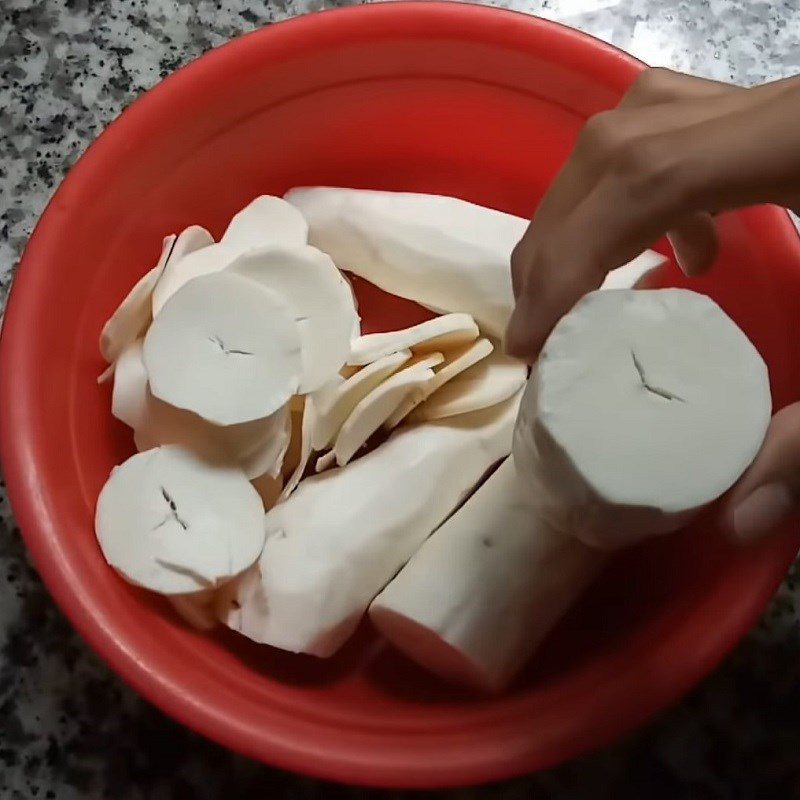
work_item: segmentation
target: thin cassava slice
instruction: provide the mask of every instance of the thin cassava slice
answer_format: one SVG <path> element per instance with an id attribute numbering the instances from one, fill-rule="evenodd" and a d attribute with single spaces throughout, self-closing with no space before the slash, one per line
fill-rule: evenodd
<path id="1" fill-rule="evenodd" d="M 334 441 L 342 425 L 359 402 L 412 358 L 411 351 L 406 349 L 391 353 L 376 360 L 355 372 L 345 379 L 331 382 L 317 392 L 310 398 L 316 407 L 317 419 L 312 442 L 313 450 L 322 451 Z"/>
<path id="2" fill-rule="evenodd" d="M 408 422 L 412 423 L 440 419 L 489 407 L 505 400 L 523 387 L 527 379 L 528 371 L 527 366 L 518 360 L 495 349 L 491 354 L 437 389 L 423 402 L 407 416 Z"/>
<path id="3" fill-rule="evenodd" d="M 261 498 L 240 469 L 214 465 L 179 447 L 167 446 L 134 455 L 112 472 L 98 499 L 95 524 L 97 537 L 105 559 L 131 583 L 165 594 L 183 594 L 216 587 L 249 567 L 259 556 L 264 542 L 263 509 Z"/>
<path id="4" fill-rule="evenodd" d="M 599 572 L 607 556 L 570 535 L 552 530 L 537 514 L 524 481 L 520 481 L 510 457 L 499 467 L 465 504 L 426 540 L 401 571 L 373 601 L 368 612 L 373 623 L 386 639 L 416 662 L 444 678 L 489 692 L 503 689 L 535 651 L 543 639 Z"/>
<path id="5" fill-rule="evenodd" d="M 274 246 L 290 248 L 298 248 L 307 245 L 308 225 L 297 209 L 281 198 L 267 195 L 263 195 L 256 198 L 240 211 L 233 216 L 221 239 L 224 245 L 239 254 L 266 246 Z"/>
<path id="6" fill-rule="evenodd" d="M 162 275 L 175 245 L 177 236 L 171 235 L 164 238 L 159 259 L 155 266 L 140 278 L 103 327 L 100 338 L 99 347 L 103 358 L 113 367 L 101 376 L 101 382 L 112 374 L 114 363 L 129 344 L 144 334 L 152 319 L 151 300 L 154 288 Z"/>
<path id="7" fill-rule="evenodd" d="M 283 406 L 297 390 L 302 371 L 300 336 L 290 308 L 278 295 L 237 274 L 222 272 L 199 277 L 184 285 L 168 302 L 153 322 L 144 340 L 143 357 L 153 395 L 174 406 L 192 411 L 215 425 L 229 425 L 267 417 Z"/>
<path id="8" fill-rule="evenodd" d="M 355 365 L 366 365 L 387 355 L 403 350 L 410 349 L 417 353 L 427 353 L 447 350 L 465 345 L 479 338 L 479 329 L 469 314 L 454 313 L 436 317 L 406 329 L 365 335 L 353 341 L 348 364 Z"/>
<path id="9" fill-rule="evenodd" d="M 442 521 L 453 511 L 492 464 L 508 453 L 518 397 L 497 407 L 450 420 L 401 429 L 375 450 L 343 467 L 304 479 L 291 497 L 266 514 L 267 542 L 257 566 L 237 582 L 237 603 L 224 618 L 228 626 L 256 641 L 285 649 L 324 657 L 333 654 L 351 634 L 372 599 Z"/>
<path id="10" fill-rule="evenodd" d="M 545 345 L 524 396 L 515 435 L 514 455 L 544 518 L 558 530 L 572 532 L 588 544 L 613 548 L 680 527 L 696 512 L 724 493 L 746 469 L 760 448 L 771 416 L 770 386 L 765 362 L 745 335 L 712 299 L 684 289 L 598 291 L 585 296 L 557 325 Z"/>
<path id="11" fill-rule="evenodd" d="M 354 327 L 358 325 L 358 317 L 350 285 L 327 255 L 312 247 L 264 247 L 251 250 L 240 256 L 228 267 L 230 271 L 253 280 L 282 297 L 289 306 L 299 329 L 302 351 L 303 373 L 298 391 L 305 394 L 317 390 L 333 377 L 345 363 L 350 353 L 350 345 Z"/>
<path id="12" fill-rule="evenodd" d="M 493 351 L 493 345 L 488 339 L 482 338 L 452 351 L 448 355 L 447 361 L 438 371 L 433 374 L 428 382 L 419 386 L 417 391 L 410 393 L 398 406 L 385 423 L 385 427 L 390 430 L 397 426 L 422 402 L 444 386 L 452 379 L 490 355 Z"/>
<path id="13" fill-rule="evenodd" d="M 337 464 L 343 466 L 348 463 L 373 434 L 381 427 L 410 393 L 428 383 L 435 373 L 423 362 L 411 367 L 402 369 L 389 377 L 358 403 L 341 427 L 333 446 Z"/>

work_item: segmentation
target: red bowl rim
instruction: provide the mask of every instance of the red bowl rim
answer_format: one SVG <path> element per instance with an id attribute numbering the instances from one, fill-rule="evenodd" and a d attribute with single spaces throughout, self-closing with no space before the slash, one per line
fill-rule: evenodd
<path id="1" fill-rule="evenodd" d="M 107 625 L 98 623 L 90 595 L 77 588 L 69 567 L 51 555 L 59 546 L 59 521 L 37 505 L 37 467 L 30 443 L 36 428 L 36 417 L 24 401 L 32 372 L 27 323 L 33 320 L 38 289 L 48 280 L 48 251 L 63 231 L 58 203 L 78 192 L 84 179 L 117 159 L 129 128 L 157 127 L 160 112 L 175 94 L 203 92 L 213 74 L 232 69 L 241 58 L 258 53 L 268 41 L 275 64 L 314 48 L 361 39 L 408 33 L 419 36 L 487 40 L 525 51 L 532 41 L 542 41 L 564 61 L 587 70 L 601 58 L 608 79 L 624 88 L 646 65 L 615 47 L 563 25 L 513 11 L 453 2 L 401 2 L 338 9 L 292 19 L 249 33 L 205 55 L 174 73 L 138 99 L 92 144 L 60 185 L 33 233 L 20 264 L 8 302 L 0 345 L 0 414 L 0 456 L 12 505 L 28 548 L 46 586 L 77 630 L 124 680 L 169 715 L 203 735 L 245 755 L 282 767 L 322 778 L 371 786 L 427 788 L 460 786 L 501 779 L 550 766 L 627 733 L 676 700 L 710 672 L 755 622 L 794 558 L 798 542 L 793 538 L 771 552 L 754 602 L 730 616 L 691 662 L 681 662 L 682 670 L 672 681 L 640 686 L 650 690 L 621 705 L 602 730 L 583 730 L 560 752 L 483 752 L 466 739 L 464 758 L 417 771 L 388 749 L 384 758 L 358 744 L 333 752 L 300 725 L 293 738 L 276 733 L 267 748 L 250 743 L 245 729 L 211 702 L 180 691 L 158 674 Z M 800 242 L 794 225 L 784 210 L 768 209 L 774 239 L 800 259 Z"/>

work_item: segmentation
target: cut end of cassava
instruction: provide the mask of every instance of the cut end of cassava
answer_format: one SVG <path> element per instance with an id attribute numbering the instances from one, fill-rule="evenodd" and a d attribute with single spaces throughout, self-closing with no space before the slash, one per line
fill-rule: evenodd
<path id="1" fill-rule="evenodd" d="M 143 355 L 153 395 L 174 406 L 192 411 L 215 425 L 230 425 L 267 417 L 283 406 L 296 391 L 301 373 L 300 342 L 296 324 L 289 308 L 278 295 L 260 287 L 254 292 L 252 281 L 237 275 L 224 272 L 195 278 L 173 296 L 154 321 L 145 337 Z"/>
<path id="2" fill-rule="evenodd" d="M 311 246 L 290 248 L 286 247 L 259 248 L 240 255 L 230 266 L 228 270 L 252 280 L 281 296 L 288 305 L 298 326 L 302 348 L 303 373 L 299 388 L 300 393 L 314 392 L 336 375 L 348 358 L 354 327 L 358 325 L 358 317 L 350 285 L 328 256 Z"/>
<path id="3" fill-rule="evenodd" d="M 437 317 L 406 329 L 362 336 L 353 342 L 348 363 L 352 365 L 365 365 L 392 353 L 407 349 L 413 350 L 415 354 L 445 351 L 465 345 L 477 339 L 479 335 L 478 326 L 469 314 L 454 313 Z"/>
<path id="4" fill-rule="evenodd" d="M 543 482 L 542 496 L 569 511 L 576 533 L 591 545 L 614 546 L 673 529 L 728 489 L 752 461 L 761 446 L 772 413 L 767 368 L 753 344 L 712 299 L 688 290 L 597 291 L 585 297 L 558 323 L 542 351 L 534 377 L 527 388 L 515 434 L 515 458 L 520 467 Z"/>
<path id="5" fill-rule="evenodd" d="M 232 218 L 221 240 L 229 248 L 240 254 L 252 249 L 266 246 L 299 247 L 306 245 L 308 237 L 308 226 L 302 214 L 287 201 L 275 196 L 263 195 L 255 199 Z"/>
<path id="6" fill-rule="evenodd" d="M 262 501 L 242 471 L 235 468 L 215 466 L 179 447 L 167 446 L 137 454 L 113 470 L 98 499 L 95 524 L 97 537 L 106 560 L 130 582 L 163 594 L 184 594 L 214 588 L 238 574 L 255 562 L 263 546 L 264 538 Z"/>

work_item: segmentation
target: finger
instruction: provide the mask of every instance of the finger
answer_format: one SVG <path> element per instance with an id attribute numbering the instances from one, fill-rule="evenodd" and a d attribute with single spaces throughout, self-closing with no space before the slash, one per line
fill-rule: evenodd
<path id="1" fill-rule="evenodd" d="M 739 90 L 737 86 L 686 74 L 663 68 L 651 68 L 641 72 L 619 104 L 619 108 L 637 108 L 649 105 L 688 100 L 702 100 L 715 98 L 727 93 Z"/>
<path id="2" fill-rule="evenodd" d="M 743 543 L 757 541 L 775 530 L 780 524 L 800 507 L 800 402 L 779 411 L 773 418 L 764 443 L 754 462 L 737 484 L 727 502 L 723 517 L 725 526 L 733 538 Z"/>
<path id="3" fill-rule="evenodd" d="M 556 322 L 571 309 L 577 300 L 585 294 L 599 287 L 601 281 L 589 275 L 560 273 L 555 275 L 543 268 L 536 273 L 543 279 L 527 282 L 517 301 L 506 331 L 505 344 L 506 352 L 530 364 L 534 363 L 546 339 Z"/>
<path id="4" fill-rule="evenodd" d="M 627 163 L 608 173 L 589 195 L 543 244 L 535 249 L 507 333 L 507 346 L 511 354 L 529 361 L 534 360 L 555 323 L 586 292 L 598 287 L 609 270 L 636 257 L 667 231 L 672 229 L 694 209 L 686 206 L 688 193 L 684 192 L 676 165 L 680 160 L 670 136 L 641 141 L 626 155 Z"/>
<path id="5" fill-rule="evenodd" d="M 713 216 L 706 212 L 698 212 L 687 216 L 668 233 L 668 237 L 673 248 L 678 265 L 686 275 L 691 277 L 701 275 L 709 269 L 716 258 L 718 251 L 718 241 Z"/>

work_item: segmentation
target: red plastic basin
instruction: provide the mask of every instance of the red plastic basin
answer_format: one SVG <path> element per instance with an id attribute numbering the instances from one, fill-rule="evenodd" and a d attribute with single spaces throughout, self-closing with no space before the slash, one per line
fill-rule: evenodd
<path id="1" fill-rule="evenodd" d="M 586 115 L 613 105 L 643 66 L 628 56 L 581 33 L 530 17 L 481 7 L 432 3 L 368 6 L 310 16 L 261 30 L 207 55 L 148 92 L 99 138 L 59 188 L 29 244 L 9 302 L 0 352 L 0 451 L 13 506 L 37 566 L 54 597 L 82 634 L 122 677 L 168 714 L 223 744 L 271 764 L 338 780 L 377 785 L 440 787 L 492 780 L 546 767 L 627 732 L 680 696 L 708 672 L 757 619 L 797 549 L 798 537 L 787 536 L 743 553 L 725 545 L 709 516 L 688 531 L 624 554 L 558 629 L 520 680 L 500 698 L 477 697 L 445 686 L 381 646 L 367 629 L 330 662 L 292 656 L 252 644 L 227 632 L 208 637 L 185 629 L 160 600 L 125 584 L 104 562 L 93 535 L 93 505 L 110 469 L 133 451 L 131 435 L 110 416 L 109 390 L 94 383 L 102 366 L 96 344 L 102 323 L 137 277 L 154 264 L 163 235 L 200 222 L 218 236 L 232 213 L 259 193 L 281 193 L 295 184 L 324 184 L 446 193 L 527 216 L 567 154 Z M 693 287 L 711 294 L 747 332 L 770 365 L 776 408 L 799 396 L 800 246 L 785 212 L 762 208 L 724 217 L 719 268 Z M 372 331 L 415 320 L 420 310 L 360 285 L 362 308 Z M 675 270 L 665 280 L 681 282 Z"/>

